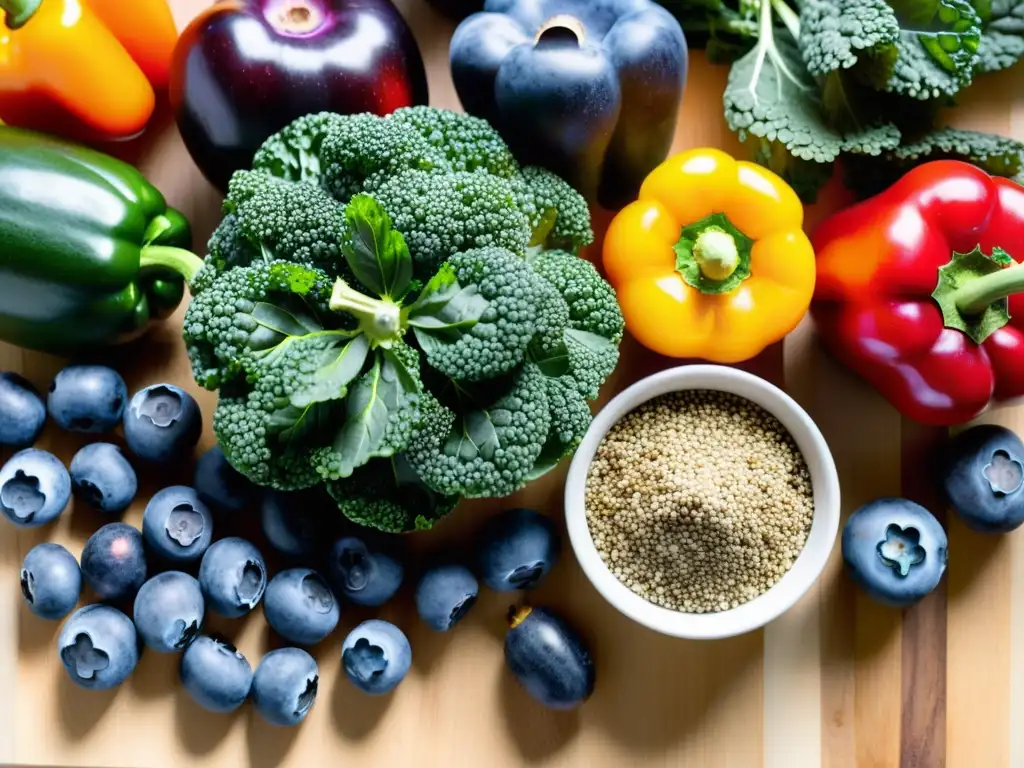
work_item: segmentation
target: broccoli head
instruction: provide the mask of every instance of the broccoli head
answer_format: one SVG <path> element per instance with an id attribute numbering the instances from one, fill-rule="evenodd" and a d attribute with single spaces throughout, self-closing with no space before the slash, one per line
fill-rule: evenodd
<path id="1" fill-rule="evenodd" d="M 239 171 L 232 176 L 224 206 L 237 217 L 238 234 L 251 245 L 254 252 L 267 252 L 275 259 L 324 268 L 336 271 L 341 261 L 339 245 L 345 231 L 344 207 L 315 183 L 286 181 L 254 171 Z"/>
<path id="2" fill-rule="evenodd" d="M 551 423 L 547 438 L 530 474 L 528 479 L 536 479 L 552 469 L 564 458 L 572 454 L 585 435 L 590 425 L 592 418 L 589 406 L 581 393 L 576 379 L 570 376 L 545 377 L 545 382 Z"/>
<path id="3" fill-rule="evenodd" d="M 531 245 L 541 245 L 547 248 L 562 249 L 574 252 L 592 243 L 594 239 L 588 204 L 584 198 L 562 178 L 551 172 L 539 167 L 525 167 L 513 182 L 518 205 L 528 218 L 531 231 Z"/>
<path id="4" fill-rule="evenodd" d="M 513 178 L 518 172 L 519 166 L 508 146 L 497 131 L 485 120 L 468 114 L 420 106 L 397 109 L 385 119 L 389 122 L 397 122 L 411 126 L 444 156 L 451 171 L 474 171 L 482 169 L 490 174 L 506 178 Z"/>
<path id="5" fill-rule="evenodd" d="M 565 251 L 551 250 L 531 254 L 531 262 L 534 272 L 554 287 L 568 305 L 571 327 L 602 336 L 618 344 L 624 334 L 625 322 L 614 290 L 590 262 Z"/>
<path id="6" fill-rule="evenodd" d="M 460 498 L 456 496 L 442 496 L 430 489 L 415 472 L 403 454 L 386 459 L 377 459 L 360 468 L 350 477 L 326 483 L 327 490 L 337 503 L 339 511 L 352 522 L 388 533 L 403 533 L 428 530 L 454 509 Z"/>
<path id="7" fill-rule="evenodd" d="M 338 131 L 346 119 L 339 114 L 323 112 L 308 115 L 298 118 L 277 133 L 268 138 L 256 153 L 252 168 L 289 181 L 308 181 L 318 184 L 321 174 L 320 152 L 324 139 Z"/>
<path id="8" fill-rule="evenodd" d="M 508 251 L 498 248 L 484 248 L 455 254 L 441 268 L 428 284 L 409 312 L 409 322 L 430 366 L 445 375 L 457 380 L 476 381 L 494 378 L 511 370 L 523 362 L 527 348 L 536 331 L 537 299 L 536 280 L 527 262 Z M 473 318 L 472 324 L 467 324 L 467 318 Z"/>
<path id="9" fill-rule="evenodd" d="M 366 113 L 351 116 L 336 125 L 321 145 L 322 183 L 336 199 L 347 203 L 352 196 L 364 190 L 365 181 L 372 177 L 386 177 L 404 170 L 417 170 L 446 169 L 448 164 L 442 151 L 429 142 L 412 124 L 391 120 Z"/>
<path id="10" fill-rule="evenodd" d="M 366 192 L 373 196 L 389 214 L 396 229 L 403 234 L 414 259 L 416 275 L 429 278 L 448 257 L 461 251 L 487 247 L 503 248 L 519 255 L 524 254 L 531 235 L 528 219 L 518 207 L 510 181 L 489 174 L 477 172 L 434 173 L 423 171 L 406 171 L 392 175 L 375 177 L 366 187 Z"/>
<path id="11" fill-rule="evenodd" d="M 286 262 L 272 262 L 233 268 L 212 278 L 205 290 L 194 297 L 187 309 L 183 325 L 183 334 L 197 384 L 213 390 L 243 371 L 249 362 L 274 349 L 289 338 L 322 330 L 321 317 L 326 316 L 331 287 L 327 273 Z"/>
<path id="12" fill-rule="evenodd" d="M 537 366 L 529 363 L 503 380 L 490 380 L 483 385 L 465 386 L 449 380 L 435 392 L 442 404 L 454 413 L 453 424 L 437 448 L 428 443 L 413 443 L 406 452 L 409 462 L 426 484 L 442 495 L 471 498 L 507 496 L 520 489 L 528 479 L 546 441 L 551 424 L 545 377 Z"/>

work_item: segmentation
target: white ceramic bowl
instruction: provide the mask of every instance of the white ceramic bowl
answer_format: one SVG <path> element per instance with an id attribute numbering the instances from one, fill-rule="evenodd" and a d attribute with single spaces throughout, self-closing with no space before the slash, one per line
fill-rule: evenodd
<path id="1" fill-rule="evenodd" d="M 837 537 L 840 514 L 840 493 L 837 473 L 831 453 L 821 433 L 805 411 L 783 391 L 759 377 L 737 369 L 714 365 L 689 365 L 666 370 L 641 380 L 614 397 L 596 416 L 572 461 L 565 486 L 565 514 L 570 541 L 583 571 L 602 596 L 624 615 L 660 633 L 690 639 L 711 639 L 729 637 L 760 628 L 792 607 L 810 588 L 822 572 Z M 736 608 L 715 613 L 697 614 L 681 612 L 654 605 L 624 586 L 602 561 L 590 534 L 585 511 L 585 487 L 589 468 L 601 440 L 617 421 L 646 401 L 665 393 L 689 389 L 708 389 L 732 393 L 752 401 L 774 415 L 790 433 L 804 457 L 810 473 L 814 503 L 814 515 L 808 539 L 792 568 L 767 592 Z"/>

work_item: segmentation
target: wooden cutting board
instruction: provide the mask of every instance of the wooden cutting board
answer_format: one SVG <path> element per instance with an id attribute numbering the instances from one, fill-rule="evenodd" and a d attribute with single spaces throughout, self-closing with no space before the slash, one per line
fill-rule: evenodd
<path id="1" fill-rule="evenodd" d="M 336 634 L 314 650 L 322 673 L 319 699 L 304 726 L 276 730 L 258 720 L 248 706 L 233 716 L 210 715 L 193 704 L 177 685 L 176 657 L 148 654 L 121 690 L 103 693 L 81 691 L 67 682 L 54 648 L 59 624 L 39 621 L 22 608 L 17 571 L 25 552 L 41 540 L 60 541 L 78 555 L 86 538 L 101 522 L 96 513 L 73 507 L 54 527 L 25 533 L 0 525 L 0 764 L 163 768 L 173 766 L 522 766 L 684 766 L 688 768 L 910 768 L 1024 768 L 1024 532 L 999 538 L 978 536 L 949 518 L 950 559 L 947 579 L 936 593 L 905 614 L 875 606 L 856 592 L 842 573 L 838 550 L 817 587 L 791 612 L 762 631 L 726 641 L 699 643 L 664 638 L 628 621 L 606 605 L 582 575 L 566 545 L 562 562 L 534 599 L 564 612 L 590 641 L 599 666 L 596 696 L 577 713 L 555 714 L 542 710 L 522 693 L 503 668 L 501 643 L 508 598 L 485 593 L 467 621 L 449 637 L 432 634 L 418 622 L 407 596 L 382 611 L 409 634 L 415 657 L 411 674 L 392 697 L 373 699 L 358 694 L 340 674 L 340 639 L 369 613 L 348 609 Z M 807 322 L 785 341 L 745 367 L 785 387 L 817 420 L 834 453 L 841 477 L 844 515 L 879 495 L 905 495 L 938 509 L 922 455 L 943 435 L 905 422 L 882 399 L 824 357 Z M 166 114 L 161 124 L 126 152 L 194 223 L 197 244 L 203 243 L 219 219 L 219 197 L 193 166 Z M 141 344 L 110 356 L 132 388 L 165 380 L 190 388 L 202 403 L 207 425 L 201 449 L 213 444 L 208 425 L 215 398 L 194 386 L 179 335 L 181 312 Z M 740 152 L 722 117 L 721 97 L 728 69 L 711 65 L 695 54 L 675 143 L 676 150 L 707 144 Z M 560 520 L 563 468 L 506 502 L 468 503 L 436 532 L 411 541 L 412 557 L 429 557 L 432 552 L 464 552 L 484 516 L 510 504 L 536 505 Z M 956 125 L 1024 137 L 1024 68 L 979 80 L 951 117 Z M 433 106 L 459 107 L 446 65 L 451 26 L 420 0 L 398 0 L 428 61 Z M 604 399 L 641 376 L 672 364 L 626 340 L 621 364 L 602 394 Z M 259 613 L 240 622 L 211 621 L 211 628 L 231 636 L 254 665 L 272 640 Z M 63 361 L 0 344 L 0 369 L 18 370 L 44 389 Z M 48 428 L 41 444 L 68 461 L 81 442 Z M 809 226 L 845 201 L 844 192 L 832 186 L 807 213 Z M 986 419 L 1024 430 L 1024 409 L 994 411 Z M 180 26 L 207 3 L 203 0 L 171 0 Z M 144 495 L 163 484 L 190 480 L 187 465 L 176 475 L 144 478 Z M 147 496 L 141 495 L 125 519 L 138 525 Z"/>

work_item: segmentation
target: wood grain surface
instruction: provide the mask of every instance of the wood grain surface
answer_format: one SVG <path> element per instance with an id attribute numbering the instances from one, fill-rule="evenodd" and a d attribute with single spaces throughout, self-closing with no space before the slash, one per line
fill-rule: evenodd
<path id="1" fill-rule="evenodd" d="M 67 681 L 54 649 L 59 624 L 40 621 L 23 609 L 17 584 L 20 559 L 39 540 L 61 541 L 76 553 L 101 521 L 97 514 L 73 505 L 55 526 L 27 533 L 0 526 L 0 764 L 163 768 L 171 766 L 550 766 L 732 768 L 1024 768 L 1024 532 L 999 538 L 976 535 L 949 517 L 950 560 L 947 579 L 935 594 L 905 614 L 869 603 L 842 574 L 838 547 L 820 582 L 792 611 L 763 630 L 730 640 L 701 643 L 664 638 L 628 621 L 605 604 L 584 577 L 568 551 L 534 600 L 564 612 L 588 638 L 598 663 L 596 696 L 579 712 L 555 715 L 534 705 L 504 671 L 501 643 L 508 597 L 486 593 L 460 629 L 449 636 L 432 635 L 416 620 L 408 594 L 382 612 L 408 632 L 414 651 L 413 671 L 393 696 L 377 700 L 361 696 L 339 675 L 340 637 L 369 613 L 346 609 L 337 633 L 314 650 L 322 673 L 318 702 L 302 728 L 278 729 L 262 724 L 248 707 L 233 716 L 211 716 L 194 705 L 177 686 L 177 657 L 148 654 L 122 689 L 105 693 L 82 692 Z M 807 321 L 785 341 L 745 367 L 785 387 L 816 419 L 831 447 L 840 473 L 844 514 L 878 496 L 903 494 L 936 508 L 928 452 L 943 435 L 908 424 L 876 394 L 825 358 Z M 219 218 L 219 197 L 192 164 L 166 114 L 141 140 L 122 148 L 193 222 L 200 248 Z M 194 387 L 179 336 L 181 312 L 143 341 L 108 356 L 133 388 L 165 380 L 196 392 L 208 424 L 200 449 L 213 444 L 208 425 L 215 397 Z M 540 507 L 560 521 L 563 468 L 508 501 L 467 503 L 436 532 L 409 540 L 413 563 L 439 553 L 468 553 L 470 538 L 486 515 L 515 502 Z M 722 119 L 721 98 L 727 71 L 694 56 L 674 149 L 710 145 L 740 152 Z M 1024 68 L 979 80 L 949 117 L 955 124 L 1024 137 Z M 429 64 L 432 105 L 458 108 L 447 67 L 447 44 L 453 27 L 420 0 L 399 0 Z M 273 644 L 259 612 L 241 622 L 211 621 L 211 629 L 230 636 L 253 663 Z M 603 391 L 603 400 L 632 381 L 673 363 L 643 351 L 627 338 L 621 364 Z M 65 361 L 0 345 L 0 369 L 18 370 L 43 388 Z M 143 477 L 142 493 L 125 519 L 138 525 L 147 494 L 162 485 L 190 481 L 191 466 L 174 473 Z M 832 186 L 807 213 L 808 228 L 846 200 L 842 191 Z M 48 428 L 40 444 L 68 461 L 81 442 Z M 992 411 L 985 419 L 1024 430 L 1024 409 Z M 203 0 L 171 0 L 180 25 L 207 3 Z"/>

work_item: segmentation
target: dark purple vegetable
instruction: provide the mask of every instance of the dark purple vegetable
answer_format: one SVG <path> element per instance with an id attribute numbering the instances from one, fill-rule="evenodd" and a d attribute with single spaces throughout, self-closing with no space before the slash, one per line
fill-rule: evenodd
<path id="1" fill-rule="evenodd" d="M 489 120 L 501 133 L 522 165 L 541 165 L 563 177 L 590 200 L 614 210 L 635 199 L 643 179 L 669 154 L 687 73 L 687 43 L 680 25 L 665 9 L 648 0 L 543 0 L 488 0 L 484 11 L 461 22 L 449 47 L 452 73 L 457 92 L 466 112 Z"/>
<path id="2" fill-rule="evenodd" d="M 250 166 L 254 154 L 264 140 L 300 116 L 321 111 L 387 114 L 400 107 L 428 104 L 426 73 L 418 46 L 405 20 L 389 0 L 222 0 L 197 16 L 182 34 L 175 50 L 170 86 L 170 98 L 185 145 L 205 176 L 224 192 L 233 171 Z"/>

